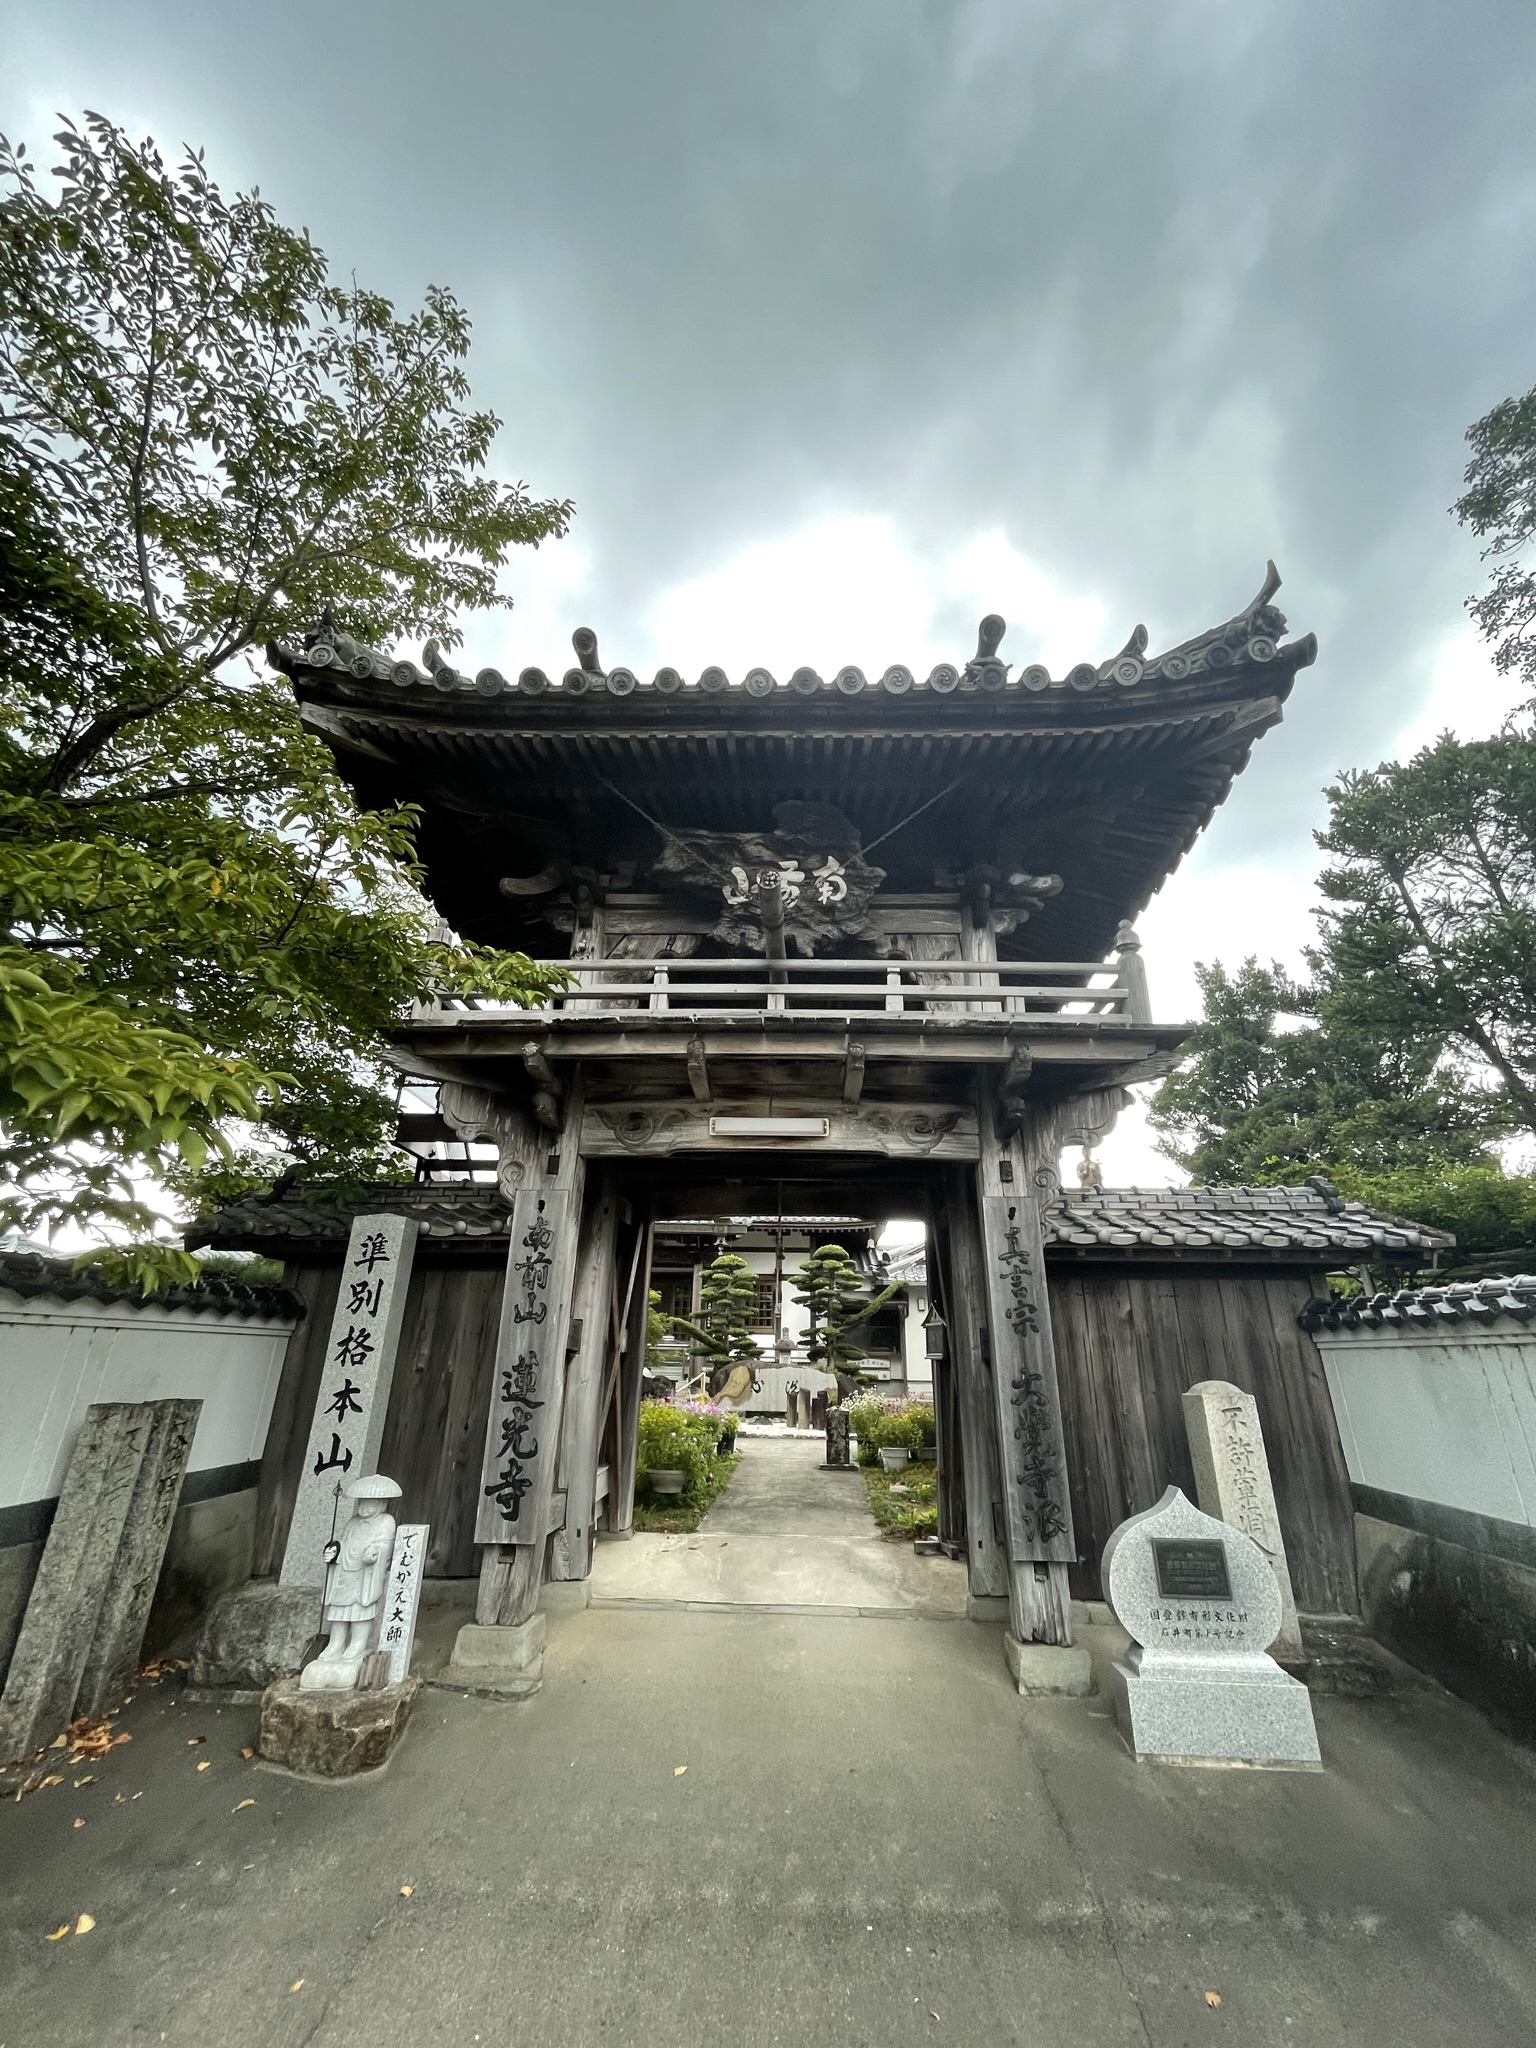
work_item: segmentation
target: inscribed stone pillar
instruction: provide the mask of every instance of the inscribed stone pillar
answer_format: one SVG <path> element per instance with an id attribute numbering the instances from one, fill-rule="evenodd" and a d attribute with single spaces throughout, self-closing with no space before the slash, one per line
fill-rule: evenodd
<path id="1" fill-rule="evenodd" d="M 146 1453 L 157 1426 L 152 1404 L 105 1403 L 89 1405 L 66 1471 L 52 1523 L 0 1699 L 0 1764 L 17 1761 L 55 1738 L 71 1720 L 83 1673 L 92 1648 Z"/>
<path id="2" fill-rule="evenodd" d="M 1270 1648 L 1277 1658 L 1300 1659 L 1303 1651 L 1298 1618 L 1256 1404 L 1252 1396 L 1232 1383 L 1209 1381 L 1194 1384 L 1182 1399 L 1200 1510 L 1242 1531 L 1259 1546 L 1273 1569 L 1280 1588 L 1282 1611 L 1280 1630 Z"/>
<path id="3" fill-rule="evenodd" d="M 325 1582 L 325 1548 L 347 1517 L 339 1510 L 344 1483 L 374 1472 L 383 1431 L 418 1228 L 414 1219 L 378 1214 L 357 1217 L 350 1233 L 322 1377 L 279 1578 L 282 1586 L 319 1587 Z"/>
<path id="4" fill-rule="evenodd" d="M 94 1637 L 76 1696 L 75 1713 L 98 1715 L 119 1704 L 129 1689 L 138 1661 L 202 1405 L 201 1399 L 170 1399 L 147 1404 L 152 1414 L 150 1431 Z"/>

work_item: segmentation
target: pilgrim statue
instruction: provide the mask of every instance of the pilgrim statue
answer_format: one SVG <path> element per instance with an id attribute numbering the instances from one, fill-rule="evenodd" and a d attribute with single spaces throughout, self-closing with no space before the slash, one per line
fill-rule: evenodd
<path id="1" fill-rule="evenodd" d="M 391 1561 L 396 1524 L 384 1504 L 401 1496 L 399 1484 L 380 1473 L 352 1480 L 344 1495 L 357 1506 L 339 1536 L 326 1547 L 328 1570 L 323 1603 L 324 1620 L 330 1635 L 323 1652 L 300 1672 L 300 1689 L 349 1689 L 356 1686 L 363 1661 L 375 1647 L 380 1613 Z"/>

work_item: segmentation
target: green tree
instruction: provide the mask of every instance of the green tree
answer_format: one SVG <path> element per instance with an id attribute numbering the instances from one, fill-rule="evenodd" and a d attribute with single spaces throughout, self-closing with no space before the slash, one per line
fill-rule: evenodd
<path id="1" fill-rule="evenodd" d="M 1153 1098 L 1149 1118 L 1162 1150 L 1201 1184 L 1264 1184 L 1347 1168 L 1375 1174 L 1445 1163 L 1489 1162 L 1485 1140 L 1502 1126 L 1496 1102 L 1445 1068 L 1436 1042 L 1377 1035 L 1338 1018 L 1332 992 L 1298 984 L 1279 966 L 1249 958 L 1232 974 L 1220 965 L 1197 965 L 1204 1014 L 1181 1063 Z"/>
<path id="2" fill-rule="evenodd" d="M 722 1252 L 705 1268 L 701 1283 L 699 1316 L 696 1321 L 675 1317 L 669 1319 L 671 1329 L 689 1339 L 716 1370 L 738 1363 L 760 1362 L 761 1354 L 752 1329 L 756 1321 L 757 1276 L 745 1259 L 734 1253 Z"/>
<path id="3" fill-rule="evenodd" d="M 872 1383 L 876 1376 L 861 1368 L 866 1354 L 852 1333 L 901 1289 L 898 1281 L 871 1297 L 852 1255 L 841 1244 L 829 1243 L 818 1248 L 797 1270 L 795 1300 L 809 1310 L 808 1362 L 836 1376 L 840 1397 L 845 1399 L 854 1388 Z"/>
<path id="4" fill-rule="evenodd" d="M 1536 693 L 1536 571 L 1528 553 L 1536 536 L 1536 392 L 1536 388 L 1521 397 L 1503 400 L 1467 430 L 1473 453 L 1465 473 L 1466 490 L 1452 508 L 1459 520 L 1485 542 L 1483 557 L 1496 565 L 1488 590 L 1467 604 L 1482 633 L 1492 642 L 1495 664 L 1501 673 L 1513 673 Z"/>
<path id="5" fill-rule="evenodd" d="M 58 136 L 63 159 L 48 187 L 20 148 L 0 139 L 0 1113 L 0 1221 L 29 1231 L 69 1222 L 150 1228 L 135 1176 L 195 1178 L 212 1159 L 221 1183 L 388 1169 L 393 1092 L 379 1058 L 380 1035 L 429 987 L 472 985 L 525 1001 L 546 987 L 526 960 L 440 940 L 418 889 L 411 811 L 360 814 L 281 682 L 248 657 L 263 641 L 297 634 L 333 604 L 360 638 L 430 632 L 452 646 L 460 607 L 505 605 L 497 577 L 512 548 L 562 534 L 571 511 L 484 473 L 498 421 L 467 403 L 468 318 L 443 290 L 405 318 L 374 293 L 332 284 L 323 255 L 254 192 L 225 199 L 194 155 L 169 170 L 156 151 L 94 116 Z"/>

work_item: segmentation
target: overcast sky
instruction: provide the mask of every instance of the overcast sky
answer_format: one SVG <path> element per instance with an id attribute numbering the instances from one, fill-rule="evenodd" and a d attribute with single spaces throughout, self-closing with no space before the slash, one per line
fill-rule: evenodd
<path id="1" fill-rule="evenodd" d="M 288 222 L 308 226 L 335 266 L 409 306 L 440 282 L 472 311 L 475 395 L 504 417 L 497 469 L 578 505 L 572 536 L 508 572 L 518 611 L 470 630 L 467 664 L 566 666 L 571 628 L 592 623 L 608 662 L 836 667 L 964 656 L 983 610 L 1005 613 L 1011 661 L 1103 659 L 1143 620 L 1157 649 L 1236 612 L 1276 558 L 1292 632 L 1317 631 L 1322 652 L 1202 845 L 1141 920 L 1157 1011 L 1191 1014 L 1195 958 L 1294 955 L 1307 938 L 1322 785 L 1337 768 L 1388 758 L 1443 729 L 1490 731 L 1508 707 L 1462 612 L 1484 572 L 1446 508 L 1459 490 L 1465 426 L 1498 399 L 1536 383 L 1536 8 L 1527 0 L 970 0 L 534 0 L 95 5 L 0 1 L 0 127 L 41 149 L 58 113 L 96 109 L 165 144 L 197 143 L 226 188 L 259 184 Z M 1104 1150 L 1110 1179 L 1175 1179 L 1132 1116 Z"/>

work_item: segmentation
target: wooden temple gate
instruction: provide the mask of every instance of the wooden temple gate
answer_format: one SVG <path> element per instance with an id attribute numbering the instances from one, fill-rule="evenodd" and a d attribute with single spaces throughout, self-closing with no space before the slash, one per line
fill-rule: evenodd
<path id="1" fill-rule="evenodd" d="M 429 892 L 453 929 L 553 961 L 568 979 L 537 1011 L 447 997 L 420 1006 L 397 1036 L 401 1070 L 437 1082 L 440 1116 L 414 1120 L 426 1153 L 489 1147 L 511 1216 L 505 1272 L 459 1288 L 483 1372 L 433 1415 L 390 1424 L 385 1459 L 453 1476 L 451 1529 L 438 1531 L 439 1556 L 479 1554 L 478 1623 L 515 1628 L 533 1616 L 542 1583 L 586 1578 L 598 1528 L 622 1533 L 632 1508 L 652 1229 L 667 1216 L 738 1211 L 788 1179 L 868 1216 L 926 1215 L 931 1276 L 948 1335 L 936 1377 L 944 1532 L 965 1541 L 973 1595 L 1006 1602 L 1018 1641 L 1070 1642 L 1070 1575 L 1085 1553 L 1073 1515 L 1103 1506 L 1069 1458 L 1041 1225 L 1063 1148 L 1106 1134 L 1132 1083 L 1166 1073 L 1189 1027 L 1154 1023 L 1131 917 L 1203 827 L 1316 649 L 1311 637 L 1282 647 L 1275 572 L 1237 618 L 1151 660 L 1142 628 L 1110 661 L 1012 675 L 998 655 L 1002 620 L 983 620 L 974 659 L 928 672 L 726 676 L 605 670 L 585 628 L 559 688 L 539 670 L 459 676 L 430 648 L 425 672 L 323 626 L 302 645 L 269 650 L 363 803 L 417 803 Z M 281 1485 L 265 1484 L 260 1569 L 281 1547 Z M 303 1371 L 294 1369 L 280 1398 L 301 1410 Z"/>

